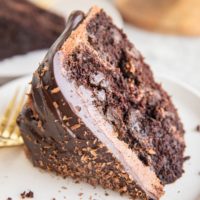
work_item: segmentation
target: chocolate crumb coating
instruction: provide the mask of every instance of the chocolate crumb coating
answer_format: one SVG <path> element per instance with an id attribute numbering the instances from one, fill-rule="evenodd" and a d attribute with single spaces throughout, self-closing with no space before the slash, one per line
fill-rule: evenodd
<path id="1" fill-rule="evenodd" d="M 144 63 L 143 57 L 128 40 L 125 34 L 113 24 L 111 20 L 101 8 L 93 7 L 87 15 L 79 11 L 75 12 L 70 16 L 65 30 L 51 48 L 38 69 L 33 75 L 31 92 L 28 101 L 17 120 L 25 143 L 34 165 L 57 173 L 65 177 L 70 176 L 81 181 L 85 181 L 93 185 L 101 185 L 105 188 L 128 194 L 132 199 L 157 200 L 162 196 L 164 184 L 173 182 L 180 177 L 183 171 L 182 166 L 184 161 L 183 152 L 185 147 L 183 135 L 184 131 L 176 110 L 173 105 L 170 98 L 160 85 L 156 83 L 148 65 Z"/>
<path id="2" fill-rule="evenodd" d="M 26 0 L 0 0 L 0 56 L 0 60 L 16 55 L 20 54 L 24 54 L 31 51 L 36 50 L 49 48 L 60 34 L 61 34 L 65 26 L 65 22 L 64 18 L 44 9 L 38 7 L 30 2 Z"/>

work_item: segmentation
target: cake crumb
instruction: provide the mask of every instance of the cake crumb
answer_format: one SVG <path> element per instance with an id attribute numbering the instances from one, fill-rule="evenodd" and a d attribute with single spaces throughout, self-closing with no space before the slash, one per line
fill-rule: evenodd
<path id="1" fill-rule="evenodd" d="M 56 109 L 60 106 L 57 104 L 57 102 L 56 103 L 54 100 L 53 105 Z"/>
<path id="2" fill-rule="evenodd" d="M 105 196 L 109 196 L 109 195 L 105 190 Z"/>
<path id="3" fill-rule="evenodd" d="M 81 127 L 81 125 L 80 124 L 76 124 L 72 126 L 71 127 L 72 132 L 73 131 Z"/>
<path id="4" fill-rule="evenodd" d="M 76 109 L 79 113 L 81 111 L 81 107 L 79 106 L 75 106 Z"/>
<path id="5" fill-rule="evenodd" d="M 58 87 L 51 90 L 52 95 L 53 94 L 55 94 L 61 91 L 60 90 Z"/>
<path id="6" fill-rule="evenodd" d="M 34 197 L 34 193 L 30 190 L 29 192 L 24 191 L 24 192 L 20 194 L 22 199 L 29 198 L 33 198 Z"/>
<path id="7" fill-rule="evenodd" d="M 84 193 L 79 193 L 78 196 L 82 196 L 83 194 Z"/>
<path id="8" fill-rule="evenodd" d="M 10 197 L 8 197 L 7 200 L 12 200 L 12 198 Z"/>
<path id="9" fill-rule="evenodd" d="M 200 132 L 200 125 L 197 125 L 196 130 L 198 132 Z"/>
<path id="10" fill-rule="evenodd" d="M 200 170 L 198 173 L 199 177 L 200 175 Z"/>
<path id="11" fill-rule="evenodd" d="M 80 183 L 77 179 L 75 182 L 75 184 L 79 184 Z"/>
<path id="12" fill-rule="evenodd" d="M 60 188 L 67 190 L 67 187 L 63 186 Z"/>
<path id="13" fill-rule="evenodd" d="M 184 161 L 186 161 L 190 159 L 192 157 L 188 156 L 185 156 L 184 159 Z"/>

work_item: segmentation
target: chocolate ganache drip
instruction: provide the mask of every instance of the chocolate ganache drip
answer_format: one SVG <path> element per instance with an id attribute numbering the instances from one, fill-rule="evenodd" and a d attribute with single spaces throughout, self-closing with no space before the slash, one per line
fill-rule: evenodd
<path id="1" fill-rule="evenodd" d="M 39 118 L 42 130 L 40 126 L 35 132 L 48 137 L 49 136 L 55 140 L 61 140 L 61 135 L 63 135 L 67 128 L 62 121 L 64 116 L 74 116 L 70 121 L 73 125 L 78 120 L 77 117 L 67 104 L 59 104 L 59 109 L 57 102 L 61 101 L 64 102 L 64 98 L 56 82 L 54 74 L 54 57 L 57 52 L 61 47 L 63 43 L 70 35 L 73 30 L 75 30 L 84 19 L 85 17 L 84 13 L 80 11 L 76 11 L 71 14 L 67 22 L 65 30 L 52 46 L 44 59 L 43 63 L 40 66 L 38 70 L 34 73 L 32 81 L 31 98 L 33 98 L 35 112 L 39 115 Z M 31 119 L 29 123 L 34 123 Z M 72 131 L 68 130 L 70 133 Z M 24 111 L 27 112 L 27 110 Z M 35 124 L 32 125 L 35 126 Z"/>

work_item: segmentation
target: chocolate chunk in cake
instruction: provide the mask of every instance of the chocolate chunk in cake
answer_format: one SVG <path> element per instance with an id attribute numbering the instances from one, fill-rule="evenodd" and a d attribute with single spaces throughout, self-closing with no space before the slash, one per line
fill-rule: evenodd
<path id="1" fill-rule="evenodd" d="M 31 93 L 28 101 L 18 119 L 18 123 L 27 148 L 34 165 L 57 173 L 65 177 L 69 176 L 77 180 L 85 181 L 93 185 L 101 185 L 105 188 L 115 190 L 122 194 L 126 192 L 132 199 L 153 200 L 159 200 L 163 193 L 163 186 L 176 180 L 182 175 L 184 158 L 183 153 L 185 148 L 183 127 L 176 110 L 170 98 L 160 85 L 155 82 L 150 68 L 144 61 L 143 57 L 129 41 L 123 31 L 116 27 L 109 16 L 101 8 L 93 7 L 86 15 L 79 11 L 73 13 L 69 18 L 66 29 L 54 44 L 33 76 Z"/>
<path id="2" fill-rule="evenodd" d="M 0 55 L 0 60 L 19 54 L 23 54 L 35 50 L 49 48 L 55 40 L 61 33 L 64 29 L 65 25 L 65 21 L 63 17 L 57 15 L 51 12 L 38 7 L 29 1 L 23 0 L 0 0 L 0 50 L 1 48 Z"/>

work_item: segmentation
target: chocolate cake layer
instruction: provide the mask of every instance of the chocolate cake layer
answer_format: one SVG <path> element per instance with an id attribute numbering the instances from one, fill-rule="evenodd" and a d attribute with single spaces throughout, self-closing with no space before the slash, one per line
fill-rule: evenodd
<path id="1" fill-rule="evenodd" d="M 141 55 L 127 39 L 126 35 L 113 24 L 111 19 L 101 9 L 94 7 L 86 16 L 81 12 L 76 12 L 70 17 L 65 30 L 49 51 L 43 62 L 34 74 L 32 82 L 32 89 L 27 103 L 19 117 L 18 122 L 26 145 L 34 165 L 56 172 L 61 175 L 80 179 L 94 185 L 100 184 L 104 187 L 128 194 L 134 199 L 159 199 L 163 193 L 163 185 L 175 181 L 182 173 L 184 142 L 182 125 L 175 109 L 169 97 L 159 84 L 155 83 L 149 66 L 145 64 Z"/>
<path id="2" fill-rule="evenodd" d="M 14 55 L 27 53 L 27 52 L 35 50 L 49 48 L 60 34 L 61 34 L 64 29 L 65 25 L 65 21 L 62 17 L 41 8 L 40 8 L 26 0 L 0 0 L 0 60 L 5 58 L 10 57 Z"/>

